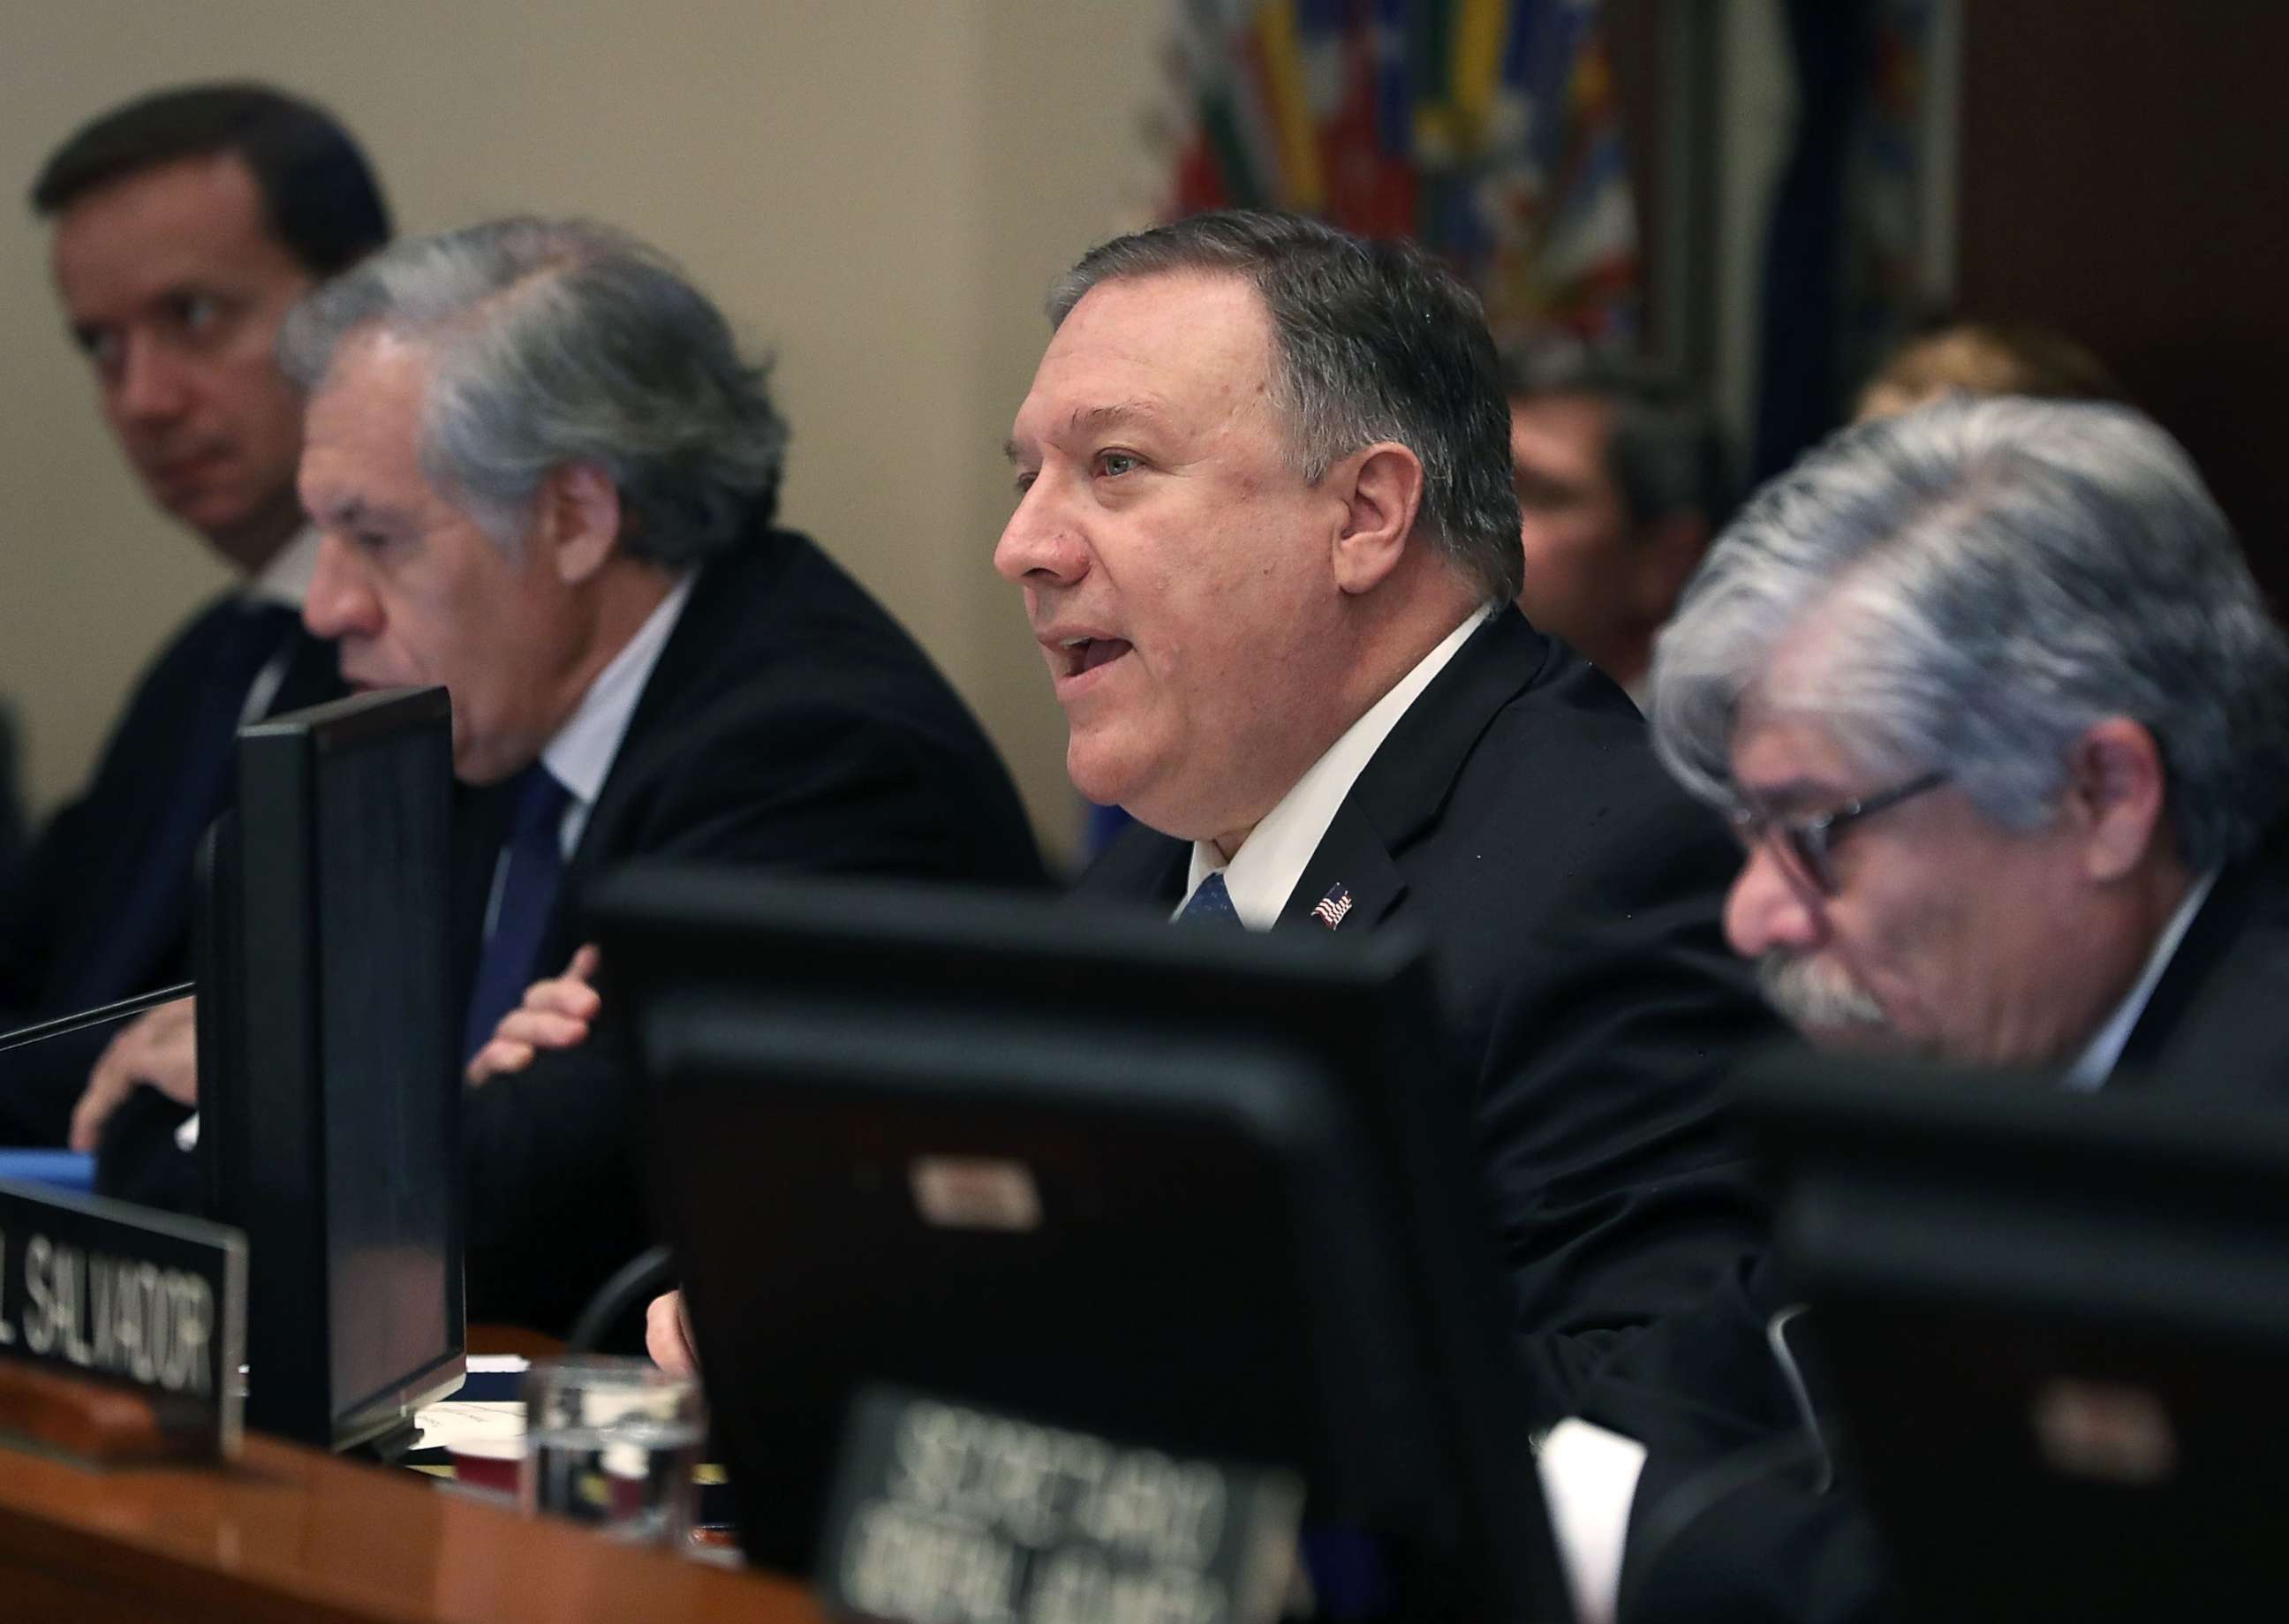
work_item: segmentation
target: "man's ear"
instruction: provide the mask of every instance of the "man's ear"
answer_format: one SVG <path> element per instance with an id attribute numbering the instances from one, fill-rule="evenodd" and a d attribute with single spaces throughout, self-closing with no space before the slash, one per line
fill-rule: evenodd
<path id="1" fill-rule="evenodd" d="M 1412 534 L 1423 492 L 1423 468 L 1418 456 L 1406 446 L 1389 442 L 1374 444 L 1343 459 L 1329 470 L 1323 485 L 1344 503 L 1342 526 L 1335 538 L 1333 561 L 1336 585 L 1346 593 L 1364 593 L 1379 585 L 1399 565 Z"/>
<path id="2" fill-rule="evenodd" d="M 2094 881 L 2110 882 L 2128 875 L 2144 859 L 2157 839 L 2166 840 L 2167 778 L 2158 743 L 2143 725 L 2127 717 L 2113 716 L 2095 723 L 2070 748 L 2065 811 L 2081 834 L 2086 872 Z"/>
<path id="3" fill-rule="evenodd" d="M 582 584 L 594 576 L 613 553 L 619 540 L 622 513 L 618 490 L 602 466 L 592 462 L 574 462 L 553 469 L 545 476 L 539 495 L 535 537 L 561 579 L 568 585 Z"/>

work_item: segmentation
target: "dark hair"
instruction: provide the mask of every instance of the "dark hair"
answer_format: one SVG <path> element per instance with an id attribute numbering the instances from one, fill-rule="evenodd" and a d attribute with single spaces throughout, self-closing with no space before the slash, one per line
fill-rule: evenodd
<path id="1" fill-rule="evenodd" d="M 1476 296 L 1411 243 L 1368 241 L 1304 217 L 1248 211 L 1206 213 L 1107 242 L 1088 254 L 1052 288 L 1049 314 L 1057 324 L 1101 282 L 1192 271 L 1242 276 L 1262 298 L 1277 337 L 1272 394 L 1286 417 L 1295 463 L 1306 481 L 1318 481 L 1336 460 L 1378 440 L 1395 442 L 1415 451 L 1424 468 L 1423 520 L 1448 561 L 1495 602 L 1514 599 L 1521 587 L 1520 518 L 1510 475 L 1508 415 L 1491 338 Z"/>
<path id="2" fill-rule="evenodd" d="M 1606 464 L 1632 524 L 1648 524 L 1681 511 L 1700 514 L 1714 533 L 1730 518 L 1734 499 L 1723 442 L 1711 412 L 1694 394 L 1663 377 L 1608 359 L 1564 349 L 1527 346 L 1503 356 L 1503 374 L 1509 398 L 1520 402 L 1564 397 L 1600 401 L 1612 411 L 1606 449 Z"/>
<path id="3" fill-rule="evenodd" d="M 390 218 L 378 182 L 357 143 L 330 114 L 308 103 L 255 84 L 208 84 L 152 92 L 100 115 L 84 125 L 50 155 L 33 183 L 29 200 L 36 215 L 52 218 L 84 195 L 117 180 L 176 161 L 228 154 L 243 160 L 257 184 L 271 235 L 316 278 L 331 277 L 388 242 Z"/>

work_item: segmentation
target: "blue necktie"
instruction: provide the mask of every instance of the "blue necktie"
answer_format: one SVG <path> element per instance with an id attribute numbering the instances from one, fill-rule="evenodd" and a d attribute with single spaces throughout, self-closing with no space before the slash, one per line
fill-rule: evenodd
<path id="1" fill-rule="evenodd" d="M 1234 928 L 1245 928 L 1230 896 L 1223 870 L 1208 874 L 1192 894 L 1176 918 L 1182 924 Z"/>
<path id="2" fill-rule="evenodd" d="M 210 823 L 231 799 L 235 737 L 250 690 L 267 663 L 280 654 L 297 618 L 294 609 L 282 605 L 234 603 L 219 608 L 214 637 L 198 673 L 198 693 L 183 725 L 180 753 L 167 800 L 142 851 L 124 908 L 96 953 L 74 975 L 63 1007 L 75 1009 L 114 1000 L 146 990 L 155 961 L 185 915 L 196 845 Z"/>
<path id="3" fill-rule="evenodd" d="M 538 957 L 562 870 L 561 828 L 571 793 L 537 761 L 515 779 L 510 828 L 504 845 L 497 906 L 481 958 L 466 1015 L 463 1054 L 469 1060 L 489 1040 L 501 1018 L 521 1004 L 523 993 L 539 968 Z"/>

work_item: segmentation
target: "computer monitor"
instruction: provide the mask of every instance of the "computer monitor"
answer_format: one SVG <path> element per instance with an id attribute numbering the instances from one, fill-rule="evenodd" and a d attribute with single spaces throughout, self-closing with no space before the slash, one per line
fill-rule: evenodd
<path id="1" fill-rule="evenodd" d="M 2101 1620 L 2242 1616 L 2253 1595 L 2270 1605 L 2289 1586 L 2289 1553 L 2274 1497 L 2289 1427 L 2289 1120 L 2230 1105 L 2192 1079 L 2144 1091 L 2129 1077 L 2091 1096 L 2017 1079 L 1843 1059 L 1775 1058 L 1743 1078 L 1743 1102 L 1778 1181 L 1777 1240 L 1789 1276 L 1813 1305 L 1807 1324 L 1829 1358 L 1852 1446 L 1913 1618 Z"/>
<path id="2" fill-rule="evenodd" d="M 196 936 L 203 1152 L 214 1214 L 249 1236 L 248 1426 L 321 1446 L 342 1449 L 403 1428 L 417 1407 L 458 1387 L 464 1370 L 463 1209 L 448 922 L 451 798 L 451 713 L 444 689 L 366 694 L 246 726 L 238 736 L 236 809 L 216 827 Z"/>
<path id="3" fill-rule="evenodd" d="M 630 1058 L 653 1084 L 654 1167 L 666 1228 L 676 1250 L 747 1553 L 762 1566 L 809 1571 L 835 1453 L 854 1395 L 877 1382 L 1181 1455 L 1294 1469 L 1305 1483 L 1305 1548 L 1335 1555 L 1378 1615 L 1515 1620 L 1567 1616 L 1537 1485 L 1502 1288 L 1457 1099 L 1432 1049 L 1422 956 L 1393 935 L 1249 936 L 1006 896 L 650 868 L 609 876 L 589 896 L 612 997 L 626 1002 Z"/>

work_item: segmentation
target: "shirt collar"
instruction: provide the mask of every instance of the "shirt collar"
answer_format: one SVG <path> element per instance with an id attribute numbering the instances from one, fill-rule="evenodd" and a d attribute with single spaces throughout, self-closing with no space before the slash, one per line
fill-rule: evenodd
<path id="1" fill-rule="evenodd" d="M 676 584 L 587 689 L 575 710 L 546 744 L 541 758 L 551 775 L 569 791 L 578 808 L 594 804 L 619 749 L 639 699 L 689 598 L 694 577 L 689 573 Z"/>
<path id="2" fill-rule="evenodd" d="M 2156 943 L 2141 977 L 2062 1080 L 2069 1089 L 2089 1092 L 2102 1088 L 2118 1063 L 2132 1032 L 2175 951 L 2219 875 L 2213 869 L 2199 878 L 2191 888 Z"/>
<path id="3" fill-rule="evenodd" d="M 1342 735 L 1256 825 L 1228 864 L 1213 842 L 1194 842 L 1184 901 L 1208 874 L 1222 870 L 1236 912 L 1246 927 L 1261 931 L 1272 927 L 1361 772 L 1409 707 L 1497 606 L 1489 603 L 1466 617 Z"/>
<path id="4" fill-rule="evenodd" d="M 240 597 L 250 605 L 276 604 L 299 611 L 306 602 L 319 550 L 319 536 L 315 527 L 305 523 L 240 589 Z"/>

